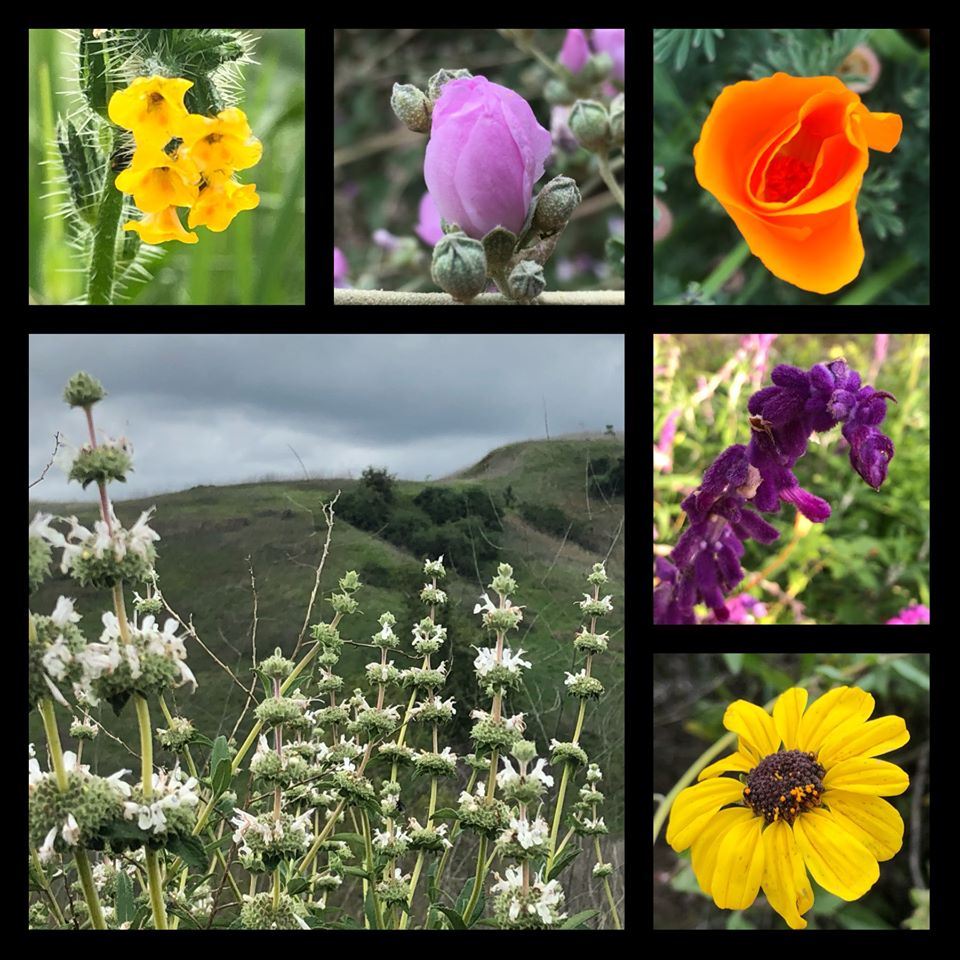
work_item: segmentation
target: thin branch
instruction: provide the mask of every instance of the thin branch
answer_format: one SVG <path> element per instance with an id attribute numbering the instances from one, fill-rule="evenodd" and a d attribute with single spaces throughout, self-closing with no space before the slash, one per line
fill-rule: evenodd
<path id="1" fill-rule="evenodd" d="M 611 542 L 611 544 L 604 558 L 603 563 L 606 564 L 620 536 L 623 524 L 623 518 L 621 517 L 615 534 Z"/>
<path id="2" fill-rule="evenodd" d="M 39 477 L 28 485 L 28 490 L 43 481 L 48 471 L 53 464 L 56 456 L 62 444 L 61 436 L 58 430 L 55 434 L 55 446 L 48 462 L 43 469 Z"/>
<path id="3" fill-rule="evenodd" d="M 334 289 L 334 305 L 354 305 L 361 304 L 384 305 L 401 305 L 405 304 L 417 306 L 438 305 L 461 305 L 446 293 L 425 293 L 376 290 Z M 541 294 L 531 305 L 625 305 L 625 293 L 621 290 L 595 290 L 591 291 L 554 291 Z M 521 306 L 515 301 L 509 300 L 498 293 L 482 293 L 467 305 L 508 305 Z"/>
<path id="4" fill-rule="evenodd" d="M 334 521 L 334 506 L 342 492 L 338 490 L 336 496 L 330 501 L 322 505 L 322 510 L 327 526 L 327 533 L 320 561 L 315 574 L 315 581 L 308 604 L 305 617 L 292 657 L 295 661 L 303 642 L 309 623 L 319 587 L 322 571 L 329 551 Z"/>
<path id="5" fill-rule="evenodd" d="M 305 479 L 309 481 L 311 479 L 309 474 L 302 460 L 296 450 L 289 444 L 287 444 L 288 447 L 294 455 L 298 461 L 304 473 Z"/>

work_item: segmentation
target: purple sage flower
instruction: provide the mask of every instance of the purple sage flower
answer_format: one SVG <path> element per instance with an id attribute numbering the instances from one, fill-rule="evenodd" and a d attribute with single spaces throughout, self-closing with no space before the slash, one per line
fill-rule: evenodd
<path id="1" fill-rule="evenodd" d="M 440 214 L 430 194 L 426 192 L 422 197 L 419 206 L 419 221 L 414 229 L 418 236 L 427 244 L 432 247 L 443 237 Z"/>
<path id="2" fill-rule="evenodd" d="M 433 108 L 431 137 L 426 149 L 424 175 L 427 187 L 441 216 L 448 221 L 457 224 L 471 237 L 479 239 L 499 225 L 519 234 L 531 202 L 533 186 L 544 173 L 544 163 L 551 151 L 552 143 L 549 132 L 540 126 L 529 105 L 520 95 L 481 76 L 447 81 Z"/>
<path id="3" fill-rule="evenodd" d="M 668 474 L 672 469 L 673 459 L 672 452 L 676 429 L 676 424 L 681 412 L 679 409 L 674 409 L 669 414 L 661 430 L 658 442 L 654 449 L 654 466 Z"/>
<path id="4" fill-rule="evenodd" d="M 886 625 L 905 625 L 930 624 L 930 613 L 929 608 L 923 605 L 912 605 L 907 608 L 900 611 L 897 616 L 887 621 Z"/>
<path id="5" fill-rule="evenodd" d="M 812 522 L 825 522 L 832 513 L 828 502 L 802 488 L 793 472 L 794 465 L 805 454 L 811 433 L 828 430 L 842 421 L 842 433 L 850 445 L 850 463 L 858 474 L 877 491 L 882 484 L 895 451 L 892 441 L 877 429 L 886 414 L 886 399 L 896 399 L 890 394 L 861 384 L 861 378 L 843 359 L 815 365 L 808 371 L 782 363 L 771 374 L 773 385 L 759 390 L 749 398 L 751 438 L 748 446 L 734 445 L 723 451 L 705 472 L 700 486 L 680 504 L 690 522 L 668 558 L 658 558 L 657 575 L 661 580 L 654 591 L 655 623 L 696 623 L 693 605 L 703 601 L 720 623 L 731 618 L 723 598 L 744 578 L 738 559 L 744 552 L 742 541 L 751 538 L 766 544 L 778 538 L 779 532 L 746 506 L 747 501 L 762 512 L 779 512 L 781 501 L 791 503 Z"/>

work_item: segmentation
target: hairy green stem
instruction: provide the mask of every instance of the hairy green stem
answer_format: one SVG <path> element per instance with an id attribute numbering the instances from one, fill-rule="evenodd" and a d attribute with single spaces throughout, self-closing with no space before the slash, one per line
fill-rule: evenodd
<path id="1" fill-rule="evenodd" d="M 133 697 L 135 704 L 140 736 L 142 781 L 144 799 L 148 804 L 153 798 L 153 786 L 152 782 L 153 764 L 152 735 L 149 708 L 146 698 L 136 692 Z M 162 893 L 162 886 L 157 851 L 147 846 L 145 850 L 149 891 L 155 929 L 167 929 L 167 921 Z"/>
<path id="2" fill-rule="evenodd" d="M 604 887 L 613 922 L 616 929 L 622 929 L 620 920 L 609 882 L 609 877 L 603 877 Z M 595 850 L 598 864 L 603 864 L 603 859 L 599 839 L 595 834 L 594 838 Z"/>
<path id="3" fill-rule="evenodd" d="M 88 274 L 87 303 L 91 305 L 111 304 L 113 300 L 116 260 L 117 229 L 123 204 L 123 194 L 115 187 L 113 174 L 108 165 L 105 172 L 94 231 L 94 239 Z M 109 157 L 114 138 L 111 127 L 110 146 L 106 152 Z"/>
<path id="4" fill-rule="evenodd" d="M 464 910 L 463 917 L 464 923 L 469 926 L 470 922 L 481 892 L 483 882 L 486 872 L 486 860 L 487 836 L 482 836 L 479 845 L 474 883 L 470 898 Z"/>
<path id="5" fill-rule="evenodd" d="M 80 881 L 90 913 L 91 923 L 95 929 L 106 929 L 107 927 L 101 908 L 88 857 L 85 848 L 78 846 L 74 854 Z"/>
<path id="6" fill-rule="evenodd" d="M 745 241 L 741 241 L 718 265 L 705 280 L 702 287 L 702 296 L 709 297 L 716 293 L 745 261 L 750 254 L 750 250 Z"/>

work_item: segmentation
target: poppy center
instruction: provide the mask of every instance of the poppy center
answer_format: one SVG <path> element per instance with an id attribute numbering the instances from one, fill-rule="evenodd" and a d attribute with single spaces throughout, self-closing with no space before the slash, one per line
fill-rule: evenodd
<path id="1" fill-rule="evenodd" d="M 765 202 L 784 202 L 793 198 L 809 183 L 813 170 L 813 164 L 798 157 L 779 154 L 772 159 L 766 170 L 764 197 Z"/>
<path id="2" fill-rule="evenodd" d="M 792 825 L 798 814 L 820 805 L 823 789 L 822 777 L 826 774 L 823 766 L 818 762 L 816 754 L 793 750 L 786 750 L 767 756 L 750 772 L 743 794 L 744 802 L 769 823 L 782 820 Z"/>

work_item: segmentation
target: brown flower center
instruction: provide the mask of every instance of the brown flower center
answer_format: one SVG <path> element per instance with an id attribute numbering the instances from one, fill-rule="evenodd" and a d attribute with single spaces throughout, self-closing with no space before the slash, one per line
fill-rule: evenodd
<path id="1" fill-rule="evenodd" d="M 769 823 L 780 819 L 792 824 L 799 813 L 820 806 L 823 789 L 822 779 L 826 772 L 814 753 L 808 753 L 797 750 L 779 751 L 766 757 L 750 772 L 743 794 L 744 802 Z"/>

